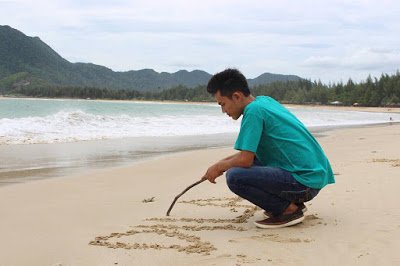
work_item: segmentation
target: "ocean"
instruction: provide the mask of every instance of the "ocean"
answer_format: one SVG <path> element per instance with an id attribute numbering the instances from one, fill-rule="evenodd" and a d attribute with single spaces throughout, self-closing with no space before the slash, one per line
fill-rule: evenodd
<path id="1" fill-rule="evenodd" d="M 205 148 L 232 146 L 240 126 L 240 120 L 234 121 L 222 113 L 220 107 L 213 103 L 175 103 L 85 100 L 55 99 L 21 99 L 1 98 L 0 103 L 0 185 L 76 173 L 84 169 L 114 166 L 130 163 L 149 157 L 173 152 Z M 400 114 L 326 110 L 295 107 L 290 109 L 313 133 L 322 128 L 385 123 L 390 122 L 390 118 L 394 121 L 400 121 Z"/>

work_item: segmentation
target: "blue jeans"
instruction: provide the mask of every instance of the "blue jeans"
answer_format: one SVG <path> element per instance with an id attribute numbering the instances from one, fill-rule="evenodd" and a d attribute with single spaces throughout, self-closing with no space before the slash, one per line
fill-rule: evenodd
<path id="1" fill-rule="evenodd" d="M 291 174 L 291 173 L 280 168 L 262 166 L 258 165 L 257 161 L 253 166 L 249 168 L 233 167 L 226 172 L 226 178 L 228 186 L 232 192 L 258 206 L 268 212 L 270 212 L 274 215 L 281 215 L 287 207 L 292 203 L 300 203 L 308 201 L 315 197 L 318 193 L 319 189 L 310 188 L 298 182 Z"/>

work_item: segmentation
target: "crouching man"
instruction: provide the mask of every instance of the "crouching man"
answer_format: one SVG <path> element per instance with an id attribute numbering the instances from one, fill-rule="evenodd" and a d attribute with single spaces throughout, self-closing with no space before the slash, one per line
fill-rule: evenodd
<path id="1" fill-rule="evenodd" d="M 240 131 L 234 147 L 239 152 L 217 162 L 209 167 L 204 177 L 214 184 L 216 178 L 226 172 L 227 185 L 232 192 L 258 206 L 264 210 L 265 219 L 255 222 L 256 226 L 262 228 L 276 228 L 294 225 L 304 220 L 304 213 L 306 209 L 304 203 L 314 198 L 325 185 L 335 182 L 330 163 L 319 144 L 302 123 L 295 116 L 279 103 L 270 97 L 266 96 L 253 97 L 250 92 L 247 81 L 243 74 L 235 69 L 227 69 L 212 76 L 207 86 L 207 91 L 212 94 L 224 113 L 236 120 L 242 116 Z"/>

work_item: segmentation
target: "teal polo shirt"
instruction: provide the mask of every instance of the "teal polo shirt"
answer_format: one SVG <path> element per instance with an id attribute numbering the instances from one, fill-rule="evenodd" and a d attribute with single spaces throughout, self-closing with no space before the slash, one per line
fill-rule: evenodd
<path id="1" fill-rule="evenodd" d="M 321 147 L 316 140 L 302 123 L 290 112 L 283 106 L 271 97 L 263 96 L 259 96 L 245 107 L 243 115 L 239 134 L 234 146 L 235 150 L 240 150 L 253 152 L 262 165 L 272 167 L 278 167 L 287 171 L 291 172 L 293 177 L 299 182 L 304 185 L 311 188 L 320 189 L 329 184 L 335 182 L 333 173 L 329 162 Z"/>

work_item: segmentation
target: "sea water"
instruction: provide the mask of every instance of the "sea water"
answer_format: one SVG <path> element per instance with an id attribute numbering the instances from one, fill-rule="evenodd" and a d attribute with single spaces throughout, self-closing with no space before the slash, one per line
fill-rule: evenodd
<path id="1" fill-rule="evenodd" d="M 220 107 L 214 103 L 205 104 L 120 101 L 75 100 L 65 99 L 18 99 L 2 98 L 0 102 L 0 182 L 15 182 L 27 179 L 46 177 L 81 169 L 118 165 L 151 156 L 177 151 L 233 145 L 240 127 L 240 120 L 234 121 L 222 113 Z M 327 110 L 304 108 L 288 108 L 312 131 L 318 128 L 357 125 L 362 125 L 400 121 L 400 114 Z"/>
<path id="2" fill-rule="evenodd" d="M 237 132 L 240 126 L 240 121 L 234 121 L 223 115 L 218 104 L 207 104 L 140 102 L 130 102 L 78 100 L 3 99 L 0 102 L 0 145 L 51 143 L 61 143 L 94 140 L 115 139 L 134 137 L 190 136 L 210 135 Z M 324 110 L 301 108 L 289 108 L 308 128 L 334 126 L 371 124 L 389 122 L 390 118 L 400 120 L 398 114 Z"/>

